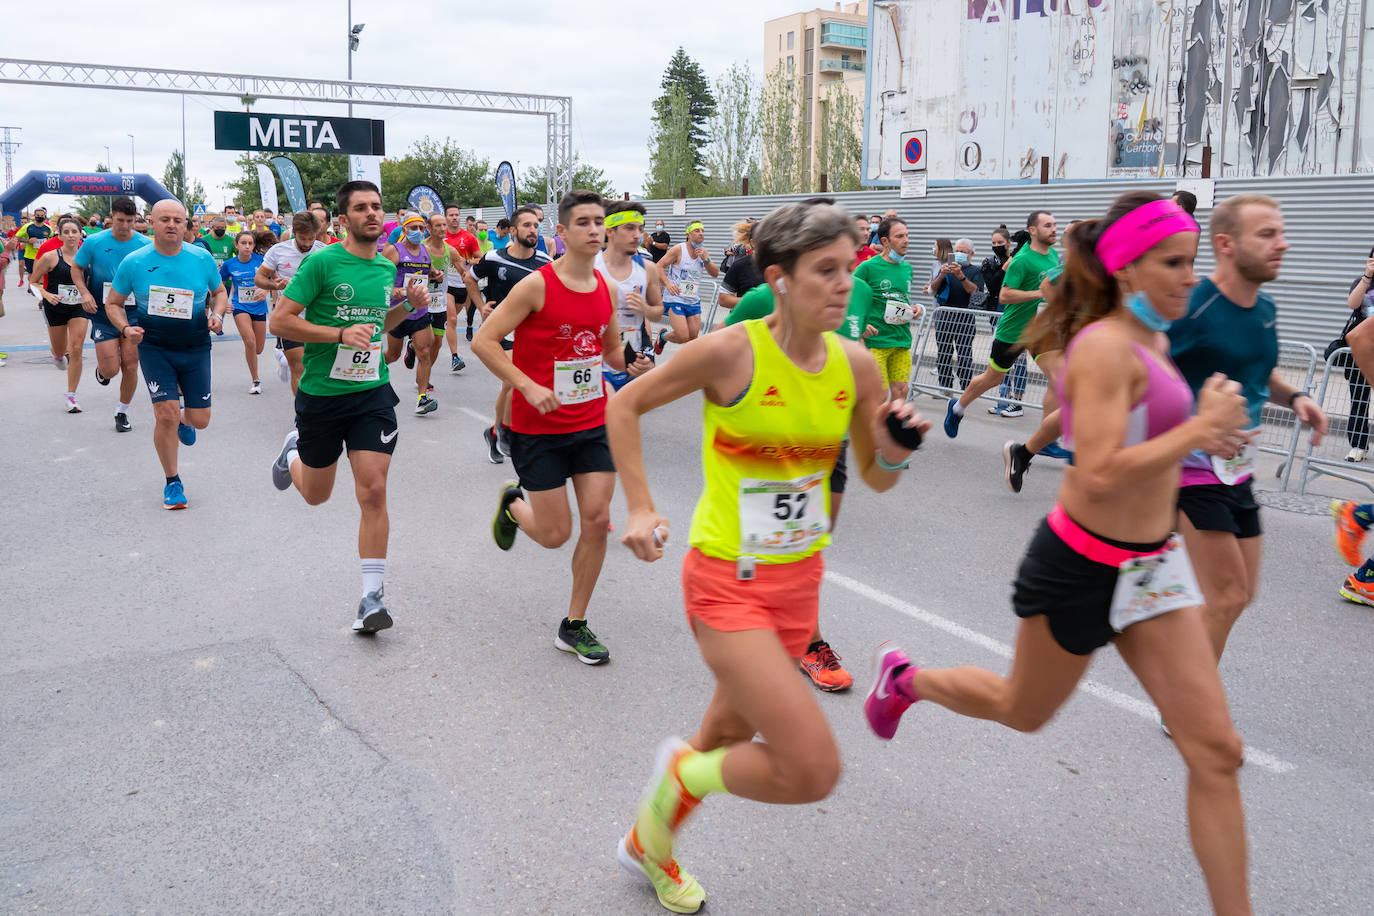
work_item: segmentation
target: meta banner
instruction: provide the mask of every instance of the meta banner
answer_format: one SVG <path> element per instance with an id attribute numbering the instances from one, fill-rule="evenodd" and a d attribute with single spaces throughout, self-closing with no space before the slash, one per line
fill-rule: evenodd
<path id="1" fill-rule="evenodd" d="M 365 155 L 384 155 L 384 121 L 371 119 L 249 112 L 215 111 L 214 116 L 215 148 L 221 150 L 237 150 Z"/>

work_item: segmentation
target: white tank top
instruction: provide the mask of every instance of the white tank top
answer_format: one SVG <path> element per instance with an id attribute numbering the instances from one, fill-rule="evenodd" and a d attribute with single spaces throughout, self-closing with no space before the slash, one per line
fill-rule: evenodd
<path id="1" fill-rule="evenodd" d="M 664 290 L 664 301 L 698 304 L 701 298 L 700 286 L 704 265 L 701 259 L 689 256 L 687 242 L 678 245 L 681 251 L 678 263 L 667 266 L 665 273 L 668 279 L 677 285 L 681 291 L 679 295 L 673 295 Z"/>
<path id="2" fill-rule="evenodd" d="M 631 256 L 631 271 L 625 280 L 618 280 L 613 277 L 605 261 L 604 252 L 598 252 L 594 262 L 595 269 L 601 273 L 608 287 L 615 291 L 615 301 L 619 328 L 622 334 L 640 329 L 644 323 L 644 315 L 626 304 L 626 297 L 631 292 L 639 292 L 642 297 L 646 294 L 647 284 L 647 276 L 642 260 L 637 256 Z"/>

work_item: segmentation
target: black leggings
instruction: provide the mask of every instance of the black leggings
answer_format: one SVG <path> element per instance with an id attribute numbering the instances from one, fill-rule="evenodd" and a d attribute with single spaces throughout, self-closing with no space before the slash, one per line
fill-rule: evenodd
<path id="1" fill-rule="evenodd" d="M 466 324 L 469 329 L 471 329 L 473 325 L 474 317 L 477 311 L 477 308 L 475 304 L 469 303 L 466 307 Z"/>
<path id="2" fill-rule="evenodd" d="M 1362 373 L 1358 368 L 1350 364 L 1348 355 L 1345 360 L 1344 370 L 1351 396 L 1347 437 L 1352 448 L 1367 450 L 1369 441 L 1369 429 L 1368 418 L 1370 403 L 1371 390 Z"/>
<path id="3" fill-rule="evenodd" d="M 958 354 L 957 369 L 960 389 L 967 388 L 974 375 L 972 355 L 972 345 L 976 331 L 973 316 L 964 314 L 950 316 L 946 314 L 938 316 L 936 328 L 937 358 L 937 375 L 940 387 L 954 390 L 955 360 L 956 349 Z"/>

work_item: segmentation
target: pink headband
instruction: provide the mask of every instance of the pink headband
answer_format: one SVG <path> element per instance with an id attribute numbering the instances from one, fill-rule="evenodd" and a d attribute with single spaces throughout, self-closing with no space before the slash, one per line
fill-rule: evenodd
<path id="1" fill-rule="evenodd" d="M 1199 225 L 1179 205 L 1170 200 L 1157 200 L 1134 209 L 1118 220 L 1104 232 L 1096 247 L 1096 252 L 1106 270 L 1110 274 L 1134 261 L 1165 238 L 1182 232 L 1199 232 Z"/>

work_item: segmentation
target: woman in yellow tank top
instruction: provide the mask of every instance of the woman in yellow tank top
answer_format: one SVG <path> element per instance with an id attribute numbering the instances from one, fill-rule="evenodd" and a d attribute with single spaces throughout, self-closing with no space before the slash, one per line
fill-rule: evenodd
<path id="1" fill-rule="evenodd" d="M 893 487 L 912 453 L 888 434 L 887 414 L 923 432 L 929 427 L 904 401 L 887 402 L 876 364 L 865 347 L 834 334 L 845 316 L 852 284 L 849 268 L 857 241 L 852 216 L 827 199 L 782 206 L 757 225 L 754 258 L 778 300 L 773 315 L 729 327 L 686 345 L 655 371 L 651 383 L 631 382 L 607 406 L 606 427 L 630 511 L 623 542 L 645 561 L 661 559 L 669 525 L 654 508 L 643 464 L 639 419 L 642 414 L 694 392 L 703 391 L 703 463 L 706 485 L 693 517 L 682 577 L 687 614 L 704 659 L 717 678 L 716 691 L 697 731 L 686 743 L 672 737 L 662 744 L 656 769 L 632 829 L 616 851 L 622 866 L 651 880 L 663 906 L 676 912 L 696 912 L 706 895 L 673 858 L 673 834 L 706 794 L 727 793 L 775 804 L 805 804 L 827 797 L 840 775 L 839 754 L 825 718 L 796 668 L 816 625 L 822 566 L 821 551 L 829 541 L 829 477 L 847 432 L 852 439 L 855 469 L 875 491 Z"/>

